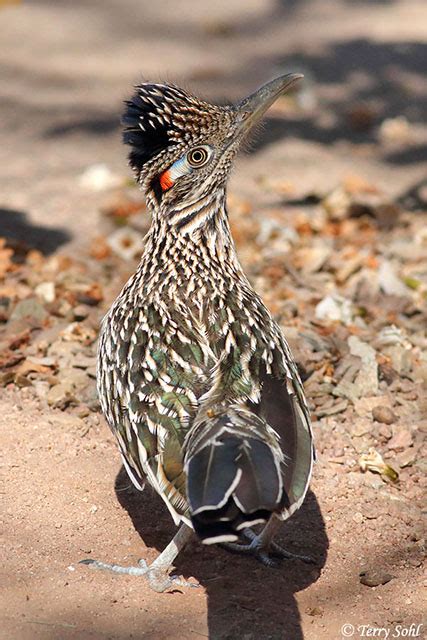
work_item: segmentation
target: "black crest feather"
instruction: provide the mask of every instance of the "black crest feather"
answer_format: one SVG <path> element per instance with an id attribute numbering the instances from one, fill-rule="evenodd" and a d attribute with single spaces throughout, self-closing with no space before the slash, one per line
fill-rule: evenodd
<path id="1" fill-rule="evenodd" d="M 132 98 L 125 102 L 126 107 L 121 121 L 124 126 L 123 139 L 124 143 L 131 146 L 131 151 L 129 156 L 130 164 L 137 173 L 141 172 L 144 165 L 165 150 L 183 143 L 190 144 L 209 134 L 215 133 L 224 122 L 224 117 L 229 116 L 230 109 L 209 104 L 172 85 L 144 83 L 136 87 L 136 91 Z"/>
<path id="2" fill-rule="evenodd" d="M 140 171 L 144 164 L 170 145 L 177 142 L 176 137 L 177 132 L 172 119 L 172 105 L 176 105 L 178 94 L 184 93 L 166 85 L 142 84 L 136 88 L 136 92 L 132 98 L 125 102 L 126 108 L 121 120 L 124 127 L 123 142 L 133 147 L 129 157 L 132 166 Z"/>

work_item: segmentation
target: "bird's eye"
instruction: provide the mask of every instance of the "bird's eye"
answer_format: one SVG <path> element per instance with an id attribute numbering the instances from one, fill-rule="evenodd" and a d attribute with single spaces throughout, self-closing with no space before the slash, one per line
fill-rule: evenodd
<path id="1" fill-rule="evenodd" d="M 194 168 L 198 168 L 206 164 L 209 159 L 211 154 L 209 148 L 201 146 L 193 149 L 188 152 L 187 156 L 187 160 L 190 166 Z"/>

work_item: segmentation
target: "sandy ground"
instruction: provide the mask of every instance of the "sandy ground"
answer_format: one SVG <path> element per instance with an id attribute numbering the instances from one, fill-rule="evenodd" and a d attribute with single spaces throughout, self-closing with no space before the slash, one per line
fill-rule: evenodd
<path id="1" fill-rule="evenodd" d="M 91 2 L 36 1 L 0 8 L 1 71 L 0 234 L 50 253 L 66 251 L 75 256 L 101 231 L 104 193 L 85 190 L 78 177 L 92 164 L 105 163 L 116 175 L 125 175 L 125 152 L 120 143 L 119 117 L 122 101 L 139 78 L 168 78 L 216 100 L 240 98 L 274 75 L 292 70 L 306 73 L 306 86 L 302 109 L 291 109 L 284 120 L 279 108 L 273 111 L 251 154 L 241 157 L 231 183 L 231 192 L 258 210 L 283 204 L 276 190 L 264 187 L 276 177 L 296 198 L 333 189 L 350 173 L 366 177 L 391 199 L 404 199 L 424 178 L 426 133 L 421 124 L 427 96 L 424 78 L 426 6 L 422 0 L 386 2 L 228 0 L 214 3 L 166 2 L 95 0 Z M 347 437 L 336 418 L 328 432 L 319 430 L 317 440 L 320 454 L 311 490 L 301 511 L 284 526 L 281 541 L 291 549 L 314 556 L 314 567 L 295 561 L 284 562 L 278 570 L 268 570 L 249 559 L 233 557 L 219 549 L 205 549 L 195 541 L 177 561 L 177 572 L 200 583 L 200 588 L 159 595 L 150 591 L 143 580 L 97 572 L 77 564 L 85 556 L 132 565 L 140 556 L 152 561 L 172 536 L 174 528 L 160 501 L 147 488 L 141 495 L 134 491 L 123 473 L 112 437 L 98 412 L 79 418 L 74 411 L 51 408 L 29 388 L 8 385 L 0 390 L 0 431 L 5 460 L 3 616 L 0 634 L 6 640 L 137 639 L 318 640 L 365 637 L 369 629 L 390 629 L 390 637 L 422 622 L 422 529 L 417 476 L 399 491 L 370 474 L 361 474 L 353 457 L 341 453 Z M 381 122 L 403 116 L 403 142 L 380 142 Z M 388 582 L 371 588 L 360 582 L 361 571 L 390 573 Z M 425 629 L 413 628 L 411 637 L 425 637 Z"/>

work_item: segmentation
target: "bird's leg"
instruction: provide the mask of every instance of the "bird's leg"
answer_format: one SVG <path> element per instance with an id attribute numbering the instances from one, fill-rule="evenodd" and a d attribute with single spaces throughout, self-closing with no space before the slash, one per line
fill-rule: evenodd
<path id="1" fill-rule="evenodd" d="M 197 584 L 188 582 L 177 576 L 172 576 L 168 574 L 174 560 L 192 536 L 193 530 L 185 524 L 182 524 L 172 540 L 151 565 L 147 565 L 146 561 L 142 559 L 138 562 L 139 566 L 134 566 L 126 567 L 118 565 L 106 563 L 91 559 L 86 559 L 79 562 L 85 564 L 95 569 L 109 570 L 116 573 L 137 576 L 144 576 L 148 579 L 149 585 L 152 589 L 158 592 L 163 592 L 172 587 L 181 586 L 197 587 Z"/>
<path id="2" fill-rule="evenodd" d="M 248 544 L 236 543 L 222 543 L 220 546 L 233 553 L 252 555 L 259 561 L 266 566 L 273 567 L 277 564 L 271 556 L 289 559 L 297 559 L 309 564 L 314 564 L 314 560 L 307 556 L 295 554 L 288 551 L 273 541 L 273 539 L 280 525 L 280 520 L 272 516 L 264 528 L 259 534 L 255 534 L 251 529 L 247 528 L 242 532 L 242 536 L 250 541 Z"/>

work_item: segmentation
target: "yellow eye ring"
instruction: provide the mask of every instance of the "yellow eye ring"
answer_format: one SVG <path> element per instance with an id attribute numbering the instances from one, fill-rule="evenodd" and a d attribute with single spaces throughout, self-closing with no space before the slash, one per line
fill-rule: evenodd
<path id="1" fill-rule="evenodd" d="M 190 166 L 194 168 L 198 168 L 206 164 L 210 157 L 209 151 L 205 146 L 200 146 L 190 150 L 187 154 L 187 161 Z"/>

